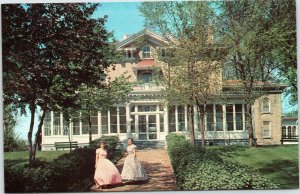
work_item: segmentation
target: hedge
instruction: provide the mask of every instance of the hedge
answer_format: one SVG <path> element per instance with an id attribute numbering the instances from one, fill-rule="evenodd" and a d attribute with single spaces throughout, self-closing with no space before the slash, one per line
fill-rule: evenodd
<path id="1" fill-rule="evenodd" d="M 263 175 L 247 166 L 234 163 L 222 160 L 214 150 L 204 150 L 192 145 L 186 140 L 184 136 L 180 136 L 175 134 L 169 134 L 167 137 L 168 152 L 175 175 L 178 188 L 182 190 L 225 190 L 248 189 L 279 189 L 278 185 L 274 183 Z"/>
<path id="2" fill-rule="evenodd" d="M 5 192 L 11 192 L 15 193 L 26 192 L 73 192 L 86 191 L 93 182 L 94 169 L 95 163 L 95 149 L 92 145 L 91 147 L 81 148 L 76 149 L 69 153 L 64 154 L 55 159 L 50 162 L 37 162 L 37 164 L 41 164 L 30 168 L 28 167 L 21 169 L 13 169 L 5 166 Z M 107 145 L 112 152 L 116 153 L 115 149 L 118 141 L 118 137 L 102 137 L 105 141 L 107 138 Z M 110 155 L 110 157 L 114 158 L 118 157 L 114 155 Z"/>

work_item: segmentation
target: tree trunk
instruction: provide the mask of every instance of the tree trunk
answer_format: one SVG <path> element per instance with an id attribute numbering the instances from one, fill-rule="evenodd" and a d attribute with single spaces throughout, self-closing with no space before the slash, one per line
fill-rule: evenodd
<path id="1" fill-rule="evenodd" d="M 47 109 L 44 106 L 43 111 L 40 122 L 38 128 L 38 129 L 35 135 L 35 141 L 33 146 L 32 157 L 32 162 L 36 161 L 35 160 L 36 153 L 37 147 L 39 143 L 41 140 L 41 136 L 42 128 L 43 124 Z"/>
<path id="2" fill-rule="evenodd" d="M 246 108 L 247 120 L 248 124 L 247 122 L 247 127 L 249 135 L 249 146 L 253 146 L 254 144 L 253 128 L 252 121 L 252 117 L 251 102 L 250 96 L 248 93 L 246 96 Z"/>
<path id="3" fill-rule="evenodd" d="M 35 117 L 36 107 L 34 103 L 31 103 L 30 106 L 31 117 L 30 126 L 28 134 L 29 151 L 29 164 L 31 167 L 33 160 L 32 162 L 33 151 L 32 140 L 32 136 L 34 124 Z"/>
<path id="4" fill-rule="evenodd" d="M 190 143 L 193 145 L 195 145 L 195 140 L 194 125 L 194 116 L 193 107 L 192 105 L 188 105 L 188 113 L 190 114 L 188 114 L 190 118 L 190 122 L 191 121 L 189 125 L 190 125 L 192 126 L 189 126 L 190 138 Z"/>

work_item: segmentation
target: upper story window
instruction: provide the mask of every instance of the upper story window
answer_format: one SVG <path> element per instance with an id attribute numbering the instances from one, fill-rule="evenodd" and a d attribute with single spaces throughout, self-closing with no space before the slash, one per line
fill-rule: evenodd
<path id="1" fill-rule="evenodd" d="M 262 112 L 265 113 L 269 113 L 270 111 L 270 102 L 269 97 L 268 99 L 267 97 L 263 99 L 262 108 Z"/>
<path id="2" fill-rule="evenodd" d="M 150 58 L 151 54 L 150 56 L 150 46 L 147 45 L 143 47 L 142 50 L 142 57 L 145 58 Z"/>
<path id="3" fill-rule="evenodd" d="M 131 48 L 132 49 L 125 49 L 125 54 L 124 52 L 125 56 L 125 59 L 133 59 L 134 57 L 134 55 L 135 49 Z"/>

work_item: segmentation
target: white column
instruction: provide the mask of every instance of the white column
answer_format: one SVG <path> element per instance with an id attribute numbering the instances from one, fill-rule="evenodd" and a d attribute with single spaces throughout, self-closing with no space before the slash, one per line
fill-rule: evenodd
<path id="1" fill-rule="evenodd" d="M 98 125 L 99 137 L 103 136 L 102 135 L 102 125 L 101 116 L 101 112 L 98 112 Z"/>
<path id="2" fill-rule="evenodd" d="M 245 131 L 245 125 L 246 121 L 245 120 L 245 107 L 243 103 L 242 105 L 242 119 L 243 127 L 243 131 Z"/>
<path id="3" fill-rule="evenodd" d="M 216 104 L 213 104 L 213 117 L 214 127 L 214 131 L 216 131 Z"/>
<path id="4" fill-rule="evenodd" d="M 236 117 L 235 108 L 235 104 L 233 104 L 233 130 L 236 131 Z"/>
<path id="5" fill-rule="evenodd" d="M 130 104 L 128 103 L 127 102 L 125 106 L 126 112 L 126 124 L 127 138 L 132 138 L 131 127 L 131 123 L 132 121 L 130 115 Z"/>
<path id="6" fill-rule="evenodd" d="M 227 126 L 226 123 L 227 125 L 226 120 L 226 105 L 224 104 L 222 104 L 223 116 L 223 130 L 224 140 L 226 137 Z"/>
<path id="7" fill-rule="evenodd" d="M 61 111 L 60 114 L 60 129 L 61 131 L 60 136 L 63 136 L 63 116 Z"/>
<path id="8" fill-rule="evenodd" d="M 117 134 L 120 134 L 120 114 L 119 107 L 117 107 Z"/>
<path id="9" fill-rule="evenodd" d="M 187 106 L 184 106 L 184 110 L 185 122 L 185 129 L 187 133 L 188 130 L 188 125 L 187 112 Z"/>
<path id="10" fill-rule="evenodd" d="M 110 110 L 107 111 L 108 125 L 108 134 L 112 133 L 111 132 L 110 118 Z"/>
<path id="11" fill-rule="evenodd" d="M 79 121 L 80 121 L 79 125 L 80 129 L 79 127 L 80 131 L 79 134 L 82 135 L 82 114 L 80 111 L 79 117 Z"/>
<path id="12" fill-rule="evenodd" d="M 177 133 L 178 131 L 178 107 L 176 104 L 175 109 L 175 121 L 176 125 L 175 123 L 176 127 L 175 125 L 176 131 Z"/>
<path id="13" fill-rule="evenodd" d="M 53 132 L 54 126 L 53 128 L 54 118 L 53 111 L 51 111 L 50 114 L 50 126 L 51 132 L 51 136 L 53 136 Z"/>
<path id="14" fill-rule="evenodd" d="M 169 127 L 168 122 L 169 124 L 168 115 L 168 106 L 164 106 L 164 130 L 166 133 L 166 135 L 169 131 Z"/>
<path id="15" fill-rule="evenodd" d="M 68 131 L 69 129 L 68 134 L 70 134 L 70 138 L 72 142 L 73 140 L 73 136 L 72 129 L 72 125 L 73 125 L 71 121 L 71 117 L 69 120 L 69 127 Z"/>
<path id="16" fill-rule="evenodd" d="M 137 139 L 139 139 L 139 135 L 138 122 L 138 116 L 136 113 L 135 118 L 135 132 L 137 136 Z M 138 107 L 139 106 L 135 105 L 135 113 L 139 112 L 138 111 Z"/>
<path id="17" fill-rule="evenodd" d="M 199 123 L 198 117 L 199 119 L 196 105 L 193 105 L 194 119 L 194 127 L 197 134 L 198 134 L 199 128 L 200 127 L 196 124 Z"/>
<path id="18" fill-rule="evenodd" d="M 156 110 L 157 114 L 156 115 L 156 119 L 157 133 L 157 139 L 160 139 L 160 114 L 158 113 L 159 111 L 159 104 L 156 105 Z"/>

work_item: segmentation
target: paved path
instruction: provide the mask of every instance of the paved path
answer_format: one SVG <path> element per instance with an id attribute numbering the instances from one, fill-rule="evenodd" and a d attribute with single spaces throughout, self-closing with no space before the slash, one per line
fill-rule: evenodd
<path id="1" fill-rule="evenodd" d="M 145 169 L 148 176 L 149 180 L 148 182 L 139 182 L 131 183 L 125 182 L 120 185 L 107 187 L 100 190 L 96 188 L 96 185 L 93 185 L 90 190 L 92 192 L 99 192 L 103 191 L 106 192 L 113 191 L 111 192 L 126 191 L 159 191 L 176 190 L 174 178 L 170 164 L 169 158 L 166 150 L 158 149 L 154 149 L 152 150 L 141 150 L 137 151 L 137 156 L 140 160 Z M 118 162 L 117 167 L 121 173 L 125 158 L 123 158 Z"/>

